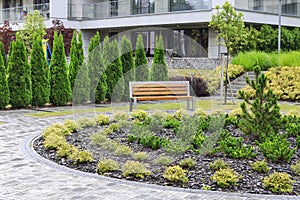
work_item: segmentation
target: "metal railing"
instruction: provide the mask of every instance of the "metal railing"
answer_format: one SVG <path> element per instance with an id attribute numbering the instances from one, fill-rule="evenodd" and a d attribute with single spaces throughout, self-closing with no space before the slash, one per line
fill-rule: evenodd
<path id="1" fill-rule="evenodd" d="M 37 4 L 24 6 L 20 7 L 16 7 L 8 8 L 0 10 L 0 23 L 4 23 L 4 21 L 15 22 L 21 22 L 25 20 L 25 16 L 30 12 L 35 11 L 33 10 L 38 10 L 42 16 L 46 19 L 47 19 L 51 16 L 49 16 L 50 11 L 49 7 L 49 3 L 46 3 L 42 4 Z"/>
<path id="2" fill-rule="evenodd" d="M 99 19 L 103 19 L 107 18 L 127 16 L 138 15 L 153 14 L 173 12 L 178 12 L 198 10 L 207 10 L 211 9 L 211 0 L 187 0 L 183 1 L 169 0 L 160 1 L 152 0 L 114 0 L 110 1 L 105 1 L 97 3 L 89 4 L 68 4 L 68 18 L 71 19 L 86 20 Z"/>

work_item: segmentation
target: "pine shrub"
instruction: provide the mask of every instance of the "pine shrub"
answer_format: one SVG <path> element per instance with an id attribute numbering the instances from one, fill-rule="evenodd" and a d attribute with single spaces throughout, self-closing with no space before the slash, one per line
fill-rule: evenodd
<path id="1" fill-rule="evenodd" d="M 153 81 L 168 81 L 168 70 L 164 55 L 164 52 L 163 39 L 161 34 L 158 38 L 156 37 L 155 49 L 154 50 L 154 56 L 151 71 L 150 76 L 150 80 Z"/>
<path id="2" fill-rule="evenodd" d="M 12 106 L 12 107 L 19 108 L 23 108 L 27 106 L 31 103 L 32 96 L 31 79 L 31 71 L 30 66 L 28 63 L 28 58 L 24 43 L 20 40 L 18 34 L 15 42 L 13 42 L 9 60 L 8 67 L 9 71 L 8 73 L 9 75 L 8 82 L 10 94 L 10 102 Z"/>
<path id="3" fill-rule="evenodd" d="M 49 68 L 46 60 L 44 55 L 44 51 L 42 45 L 42 40 L 38 35 L 33 43 L 30 61 L 31 69 L 32 91 L 32 105 L 35 106 L 42 106 L 49 102 L 50 92 L 49 72 Z"/>
<path id="4" fill-rule="evenodd" d="M 149 72 L 148 63 L 145 51 L 144 49 L 143 38 L 141 34 L 139 34 L 137 38 L 135 54 L 135 58 L 136 76 L 136 81 L 148 81 L 149 79 Z"/>
<path id="5" fill-rule="evenodd" d="M 67 66 L 66 61 L 64 46 L 62 34 L 58 35 L 57 31 L 54 35 L 53 50 L 50 67 L 51 72 L 50 85 L 51 89 L 50 96 L 50 101 L 53 105 L 58 106 L 66 105 L 71 99 L 71 88 L 69 78 L 69 71 Z"/>

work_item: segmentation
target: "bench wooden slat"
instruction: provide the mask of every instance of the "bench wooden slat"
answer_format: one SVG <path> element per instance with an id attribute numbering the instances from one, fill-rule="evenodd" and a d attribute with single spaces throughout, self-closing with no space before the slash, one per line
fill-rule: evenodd
<path id="1" fill-rule="evenodd" d="M 147 95 L 145 96 L 150 95 L 187 95 L 187 91 L 178 91 L 174 92 L 170 91 L 172 92 L 168 91 L 158 91 L 152 92 L 154 91 L 151 91 L 147 92 L 134 92 L 133 95 L 136 96 L 140 96 L 145 95 L 143 96 Z"/>
<path id="2" fill-rule="evenodd" d="M 139 101 L 147 101 L 162 100 L 191 100 L 192 98 L 192 96 L 149 96 L 147 97 L 137 97 L 135 98 Z"/>
<path id="3" fill-rule="evenodd" d="M 133 84 L 132 87 L 133 89 L 138 88 L 158 88 L 162 87 L 165 88 L 180 87 L 185 87 L 186 89 L 186 84 L 154 84 L 148 83 L 150 84 L 144 83 L 146 84 Z"/>
<path id="4" fill-rule="evenodd" d="M 148 91 L 173 91 L 171 92 L 176 91 L 187 91 L 186 88 L 134 88 L 133 91 L 133 93 L 137 92 Z"/>

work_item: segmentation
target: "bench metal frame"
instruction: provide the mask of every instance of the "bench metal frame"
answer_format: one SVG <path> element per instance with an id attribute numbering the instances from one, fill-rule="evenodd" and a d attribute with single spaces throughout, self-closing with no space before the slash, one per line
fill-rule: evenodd
<path id="1" fill-rule="evenodd" d="M 146 82 L 129 82 L 130 102 L 129 110 L 130 112 L 134 109 L 137 109 L 137 102 L 140 101 L 151 101 L 170 100 L 186 100 L 187 102 L 187 109 L 190 110 L 195 110 L 196 105 L 195 103 L 195 99 L 194 97 L 190 95 L 190 89 L 189 82 L 187 81 L 150 81 Z M 149 95 L 134 96 L 133 93 L 134 93 L 133 88 L 134 85 L 156 85 L 168 88 L 168 85 L 172 85 L 177 84 L 185 85 L 186 95 L 184 96 L 180 96 L 172 95 L 172 93 L 170 90 L 170 94 L 168 94 L 161 96 Z M 190 108 L 190 101 L 192 101 L 192 108 Z"/>

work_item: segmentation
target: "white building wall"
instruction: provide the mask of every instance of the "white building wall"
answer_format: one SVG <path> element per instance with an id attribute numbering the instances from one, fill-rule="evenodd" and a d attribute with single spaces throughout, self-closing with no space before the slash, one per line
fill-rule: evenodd
<path id="1" fill-rule="evenodd" d="M 60 19 L 62 20 L 67 19 L 68 15 L 68 0 L 50 0 L 50 18 L 55 18 Z"/>

